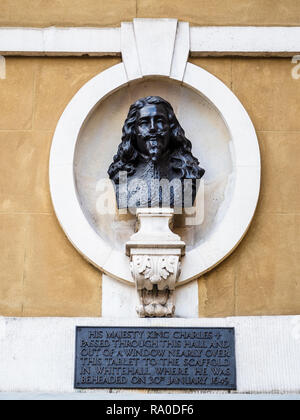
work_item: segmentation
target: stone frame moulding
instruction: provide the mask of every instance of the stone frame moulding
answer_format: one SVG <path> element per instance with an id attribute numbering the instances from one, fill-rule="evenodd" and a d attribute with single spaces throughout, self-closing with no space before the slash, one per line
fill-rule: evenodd
<path id="1" fill-rule="evenodd" d="M 19 27 L 0 27 L 0 55 L 35 56 L 79 56 L 83 55 L 98 56 L 121 56 L 121 30 L 118 26 L 113 28 L 81 27 L 55 27 L 41 28 Z M 190 55 L 195 56 L 247 56 L 270 57 L 292 57 L 300 53 L 300 26 L 192 26 L 190 30 Z"/>
<path id="2" fill-rule="evenodd" d="M 190 24 L 172 19 L 136 19 L 131 23 L 123 23 L 121 27 L 121 47 L 123 62 L 103 71 L 84 85 L 68 104 L 59 121 L 54 135 L 51 149 L 49 170 L 51 195 L 56 215 L 65 233 L 75 248 L 91 263 L 105 273 L 119 280 L 134 285 L 129 268 L 128 259 L 125 255 L 125 243 L 123 253 L 114 249 L 97 234 L 87 220 L 80 205 L 75 185 L 73 164 L 76 145 L 82 126 L 98 104 L 108 96 L 132 81 L 147 77 L 160 77 L 169 78 L 191 89 L 208 99 L 218 110 L 230 132 L 235 176 L 231 202 L 221 222 L 206 241 L 187 253 L 183 260 L 182 272 L 177 285 L 184 284 L 199 277 L 217 265 L 233 252 L 247 232 L 255 212 L 259 196 L 261 169 L 259 145 L 254 127 L 245 109 L 233 92 L 221 81 L 203 69 L 188 62 L 190 50 Z"/>

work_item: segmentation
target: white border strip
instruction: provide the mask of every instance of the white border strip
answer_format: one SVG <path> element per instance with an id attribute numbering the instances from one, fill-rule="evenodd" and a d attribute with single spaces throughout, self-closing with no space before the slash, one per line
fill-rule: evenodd
<path id="1" fill-rule="evenodd" d="M 72 401 L 83 400 L 110 401 L 126 400 L 127 401 L 149 401 L 153 400 L 160 401 L 175 401 L 220 400 L 263 400 L 261 401 L 270 400 L 291 401 L 300 400 L 300 394 L 230 394 L 210 393 L 204 392 L 203 394 L 179 393 L 172 394 L 170 393 L 154 393 L 150 394 L 142 393 L 110 394 L 103 392 L 93 392 L 89 393 L 85 392 L 63 393 L 29 393 L 13 392 L 11 393 L 0 393 L 0 401 L 24 400 L 28 401 L 47 400 L 68 400 Z M 137 406 L 137 404 L 128 404 L 128 406 Z"/>
<path id="2" fill-rule="evenodd" d="M 191 41 L 191 49 L 192 55 L 208 55 L 213 54 L 218 55 L 222 54 L 227 55 L 272 55 L 276 56 L 293 55 L 300 50 L 300 27 L 190 27 Z"/>
<path id="3" fill-rule="evenodd" d="M 0 55 L 20 55 L 29 56 L 60 55 L 67 56 L 88 54 L 97 56 L 110 55 L 121 55 L 121 28 L 42 28 L 20 28 L 0 28 Z M 273 56 L 291 56 L 300 53 L 300 27 L 190 27 L 191 41 L 191 55 L 196 56 L 244 55 Z"/>
<path id="4" fill-rule="evenodd" d="M 80 55 L 84 54 L 93 55 L 120 55 L 121 47 L 120 28 L 58 28 L 52 27 L 43 29 L 35 28 L 0 28 L 0 55 Z"/>

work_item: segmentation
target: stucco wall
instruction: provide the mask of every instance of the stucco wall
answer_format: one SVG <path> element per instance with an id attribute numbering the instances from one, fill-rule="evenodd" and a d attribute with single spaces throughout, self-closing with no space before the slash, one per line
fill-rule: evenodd
<path id="1" fill-rule="evenodd" d="M 6 58 L 6 79 L 0 79 L 0 256 L 0 316 L 101 316 L 101 274 L 81 257 L 67 240 L 56 219 L 51 203 L 48 182 L 48 163 L 51 140 L 59 117 L 74 94 L 93 76 L 121 60 L 116 58 L 12 58 Z M 205 317 L 222 317 L 236 315 L 283 315 L 300 313 L 300 251 L 299 234 L 300 200 L 298 191 L 300 139 L 299 99 L 300 95 L 300 81 L 291 77 L 291 59 L 199 58 L 190 60 L 218 77 L 236 93 L 251 116 L 258 134 L 262 157 L 262 190 L 257 212 L 249 232 L 234 254 L 213 271 L 199 280 L 199 315 Z M 44 27 L 51 26 L 119 26 L 121 21 L 131 21 L 134 17 L 176 18 L 194 25 L 259 25 L 298 26 L 300 22 L 300 0 L 51 0 L 0 0 L 0 26 Z"/>
<path id="2" fill-rule="evenodd" d="M 0 315 L 17 316 L 73 316 L 80 313 L 84 316 L 99 316 L 101 312 L 101 274 L 82 259 L 65 237 L 57 222 L 53 212 L 48 185 L 48 167 L 49 153 L 54 129 L 60 116 L 68 102 L 80 87 L 91 78 L 108 67 L 118 63 L 119 59 L 64 59 L 8 58 L 6 62 L 6 80 L 0 80 L 0 101 L 1 105 L 0 122 L 0 254 Z"/>
<path id="3" fill-rule="evenodd" d="M 6 79 L 0 81 L 0 146 L 0 316 L 101 316 L 101 274 L 82 258 L 65 237 L 55 217 L 51 203 L 48 184 L 48 160 L 52 136 L 58 120 L 69 100 L 84 83 L 101 71 L 119 62 L 118 58 L 7 58 Z M 257 130 L 262 154 L 262 186 L 260 202 L 252 225 L 246 237 L 232 256 L 210 273 L 199 280 L 199 295 L 200 317 L 219 317 L 249 315 L 283 315 L 300 313 L 300 268 L 299 264 L 300 248 L 300 199 L 298 194 L 300 138 L 300 120 L 298 115 L 300 91 L 300 80 L 293 79 L 291 75 L 292 65 L 290 59 L 198 58 L 191 61 L 216 75 L 236 93 L 249 113 Z M 14 3 L 3 1 L 0 7 Z M 140 6 L 149 2 L 140 0 Z"/>
<path id="4" fill-rule="evenodd" d="M 118 26 L 121 21 L 131 20 L 136 17 L 155 17 L 175 18 L 188 21 L 193 25 L 274 25 L 291 26 L 299 24 L 300 14 L 300 5 L 299 0 L 174 0 L 52 0 L 0 0 L 0 26 L 74 26 Z"/>

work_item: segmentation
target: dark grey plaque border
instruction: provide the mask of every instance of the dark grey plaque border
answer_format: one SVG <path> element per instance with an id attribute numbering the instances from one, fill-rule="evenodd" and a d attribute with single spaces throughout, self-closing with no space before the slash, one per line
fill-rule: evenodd
<path id="1" fill-rule="evenodd" d="M 142 390 L 170 390 L 193 391 L 237 391 L 237 378 L 236 355 L 236 340 L 235 327 L 203 327 L 197 326 L 193 327 L 177 326 L 168 327 L 168 326 L 163 327 L 149 326 L 118 326 L 120 325 L 108 326 L 75 326 L 75 344 L 74 389 L 90 390 L 109 389 L 119 389 Z M 88 329 L 90 328 L 103 329 L 113 328 L 144 329 L 150 329 L 165 330 L 178 329 L 193 330 L 197 329 L 204 330 L 226 330 L 230 331 L 233 335 L 233 347 L 232 349 L 233 353 L 232 358 L 234 362 L 233 367 L 233 383 L 225 387 L 191 387 L 171 386 L 167 387 L 158 385 L 152 386 L 145 388 L 140 387 L 120 386 L 109 387 L 107 386 L 100 387 L 94 386 L 81 386 L 76 384 L 77 374 L 77 351 L 76 353 L 77 348 L 78 330 L 83 329 Z"/>

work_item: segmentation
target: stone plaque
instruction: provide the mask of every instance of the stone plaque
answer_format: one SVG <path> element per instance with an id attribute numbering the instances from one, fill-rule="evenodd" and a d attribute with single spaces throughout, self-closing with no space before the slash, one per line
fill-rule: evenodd
<path id="1" fill-rule="evenodd" d="M 235 341 L 234 328 L 169 328 L 147 327 L 77 327 L 76 334 L 75 388 L 132 388 L 161 389 L 193 389 L 236 390 L 236 384 Z"/>

